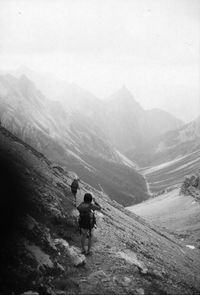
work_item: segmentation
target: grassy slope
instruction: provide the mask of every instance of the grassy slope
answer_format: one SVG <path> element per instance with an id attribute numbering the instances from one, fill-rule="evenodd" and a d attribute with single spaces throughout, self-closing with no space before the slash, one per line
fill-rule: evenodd
<path id="1" fill-rule="evenodd" d="M 192 196 L 179 195 L 179 190 L 177 189 L 164 194 L 159 196 L 155 198 L 142 203 L 135 206 L 129 207 L 129 210 L 140 216 L 144 218 L 148 221 L 152 223 L 163 227 L 173 234 L 177 235 L 178 238 L 183 239 L 185 244 L 190 243 L 195 246 L 200 248 L 200 205 Z"/>
<path id="2" fill-rule="evenodd" d="M 85 191 L 91 191 L 102 206 L 102 214 L 97 216 L 98 228 L 95 232 L 93 248 L 94 252 L 93 256 L 87 258 L 86 265 L 81 268 L 74 267 L 65 251 L 55 245 L 55 238 L 63 238 L 74 246 L 80 247 L 80 238 L 77 232 L 75 215 L 78 213 L 72 204 L 72 198 L 69 187 L 71 180 L 68 175 L 60 168 L 55 168 L 39 153 L 1 128 L 0 133 L 0 148 L 1 154 L 8 156 L 11 161 L 16 164 L 19 173 L 26 183 L 27 197 L 32 205 L 28 208 L 29 222 L 23 223 L 23 229 L 19 228 L 15 237 L 15 243 L 2 243 L 0 250 L 1 263 L 0 290 L 1 294 L 9 294 L 13 291 L 18 295 L 25 291 L 32 290 L 44 294 L 56 295 L 62 290 L 66 294 L 172 294 L 200 294 L 200 282 L 199 278 L 200 268 L 199 253 L 188 249 L 165 231 L 148 224 L 143 220 L 109 199 L 106 195 L 100 193 L 85 183 L 82 183 L 78 201 L 80 202 Z M 40 265 L 35 257 L 29 251 L 31 245 L 34 249 L 38 246 L 42 254 L 39 259 Z M 24 246 L 28 244 L 29 248 Z"/>
<path id="3" fill-rule="evenodd" d="M 169 187 L 174 185 L 181 184 L 183 181 L 186 175 L 189 175 L 196 172 L 199 168 L 200 162 L 200 150 L 198 150 L 188 155 L 178 158 L 170 162 L 167 162 L 157 166 L 154 166 L 142 169 L 140 172 L 145 175 L 146 178 L 149 184 L 150 191 L 153 192 L 157 192 L 165 189 Z"/>

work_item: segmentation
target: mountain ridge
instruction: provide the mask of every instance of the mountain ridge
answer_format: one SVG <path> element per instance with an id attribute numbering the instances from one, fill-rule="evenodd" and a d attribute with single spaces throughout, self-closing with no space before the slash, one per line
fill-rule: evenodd
<path id="1" fill-rule="evenodd" d="M 138 183 L 137 173 L 134 168 L 134 164 L 130 165 L 131 161 L 126 160 L 125 157 L 116 151 L 102 131 L 97 125 L 91 123 L 90 119 L 87 115 L 81 114 L 78 111 L 72 112 L 63 107 L 62 103 L 53 102 L 48 100 L 35 86 L 24 77 L 20 80 L 14 77 L 10 80 L 15 81 L 11 90 L 10 85 L 5 79 L 0 77 L 0 87 L 6 89 L 7 96 L 1 90 L 0 97 L 1 110 L 0 113 L 2 125 L 6 127 L 12 132 L 40 151 L 45 153 L 48 158 L 58 162 L 60 164 L 70 165 L 70 170 L 76 170 L 80 177 L 85 179 L 97 188 L 100 183 L 101 187 L 105 186 L 108 193 L 114 198 L 118 199 L 121 193 L 121 201 L 123 204 L 138 201 L 140 197 L 143 199 L 148 197 L 146 186 L 142 176 L 139 176 L 140 180 Z M 137 181 L 132 178 L 129 184 L 133 191 L 132 195 L 120 189 L 119 183 L 124 181 L 124 177 L 120 170 L 117 166 L 122 167 L 122 170 L 132 172 Z M 116 178 L 117 183 L 115 184 L 119 191 L 113 190 L 113 173 L 117 173 Z M 102 172 L 103 167 L 98 158 L 101 159 L 107 168 L 106 174 L 106 178 Z M 108 183 L 112 177 L 112 183 Z M 94 161 L 95 169 L 93 166 Z"/>

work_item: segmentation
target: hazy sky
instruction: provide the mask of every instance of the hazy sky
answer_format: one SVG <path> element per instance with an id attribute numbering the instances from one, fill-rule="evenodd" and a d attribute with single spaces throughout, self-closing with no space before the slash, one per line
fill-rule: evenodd
<path id="1" fill-rule="evenodd" d="M 137 100 L 145 108 L 159 107 L 167 110 L 185 120 L 191 120 L 200 114 L 200 10 L 200 0 L 192 0 L 84 0 L 28 0 L 22 1 L 0 0 L 0 69 L 15 68 L 22 65 L 27 66 L 34 70 L 48 72 L 64 80 L 76 83 L 92 92 L 100 98 L 105 98 L 124 84 L 131 90 Z"/>

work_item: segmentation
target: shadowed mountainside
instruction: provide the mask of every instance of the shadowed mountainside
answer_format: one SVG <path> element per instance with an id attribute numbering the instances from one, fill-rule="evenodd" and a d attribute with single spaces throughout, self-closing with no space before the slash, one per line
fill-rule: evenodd
<path id="1" fill-rule="evenodd" d="M 11 75 L 5 75 L 0 77 L 0 116 L 2 125 L 4 126 L 27 143 L 31 145 L 50 159 L 62 165 L 67 165 L 69 169 L 77 172 L 81 178 L 97 188 L 102 187 L 113 199 L 117 199 L 122 205 L 130 205 L 148 198 L 147 188 L 143 177 L 136 172 L 135 168 L 135 164 L 115 150 L 99 127 L 92 123 L 87 114 L 81 114 L 77 111 L 72 111 L 70 107 L 67 110 L 67 105 L 64 106 L 58 102 L 48 100 L 35 86 L 26 76 L 22 76 L 18 79 Z M 125 187 L 121 188 L 119 183 L 128 182 L 128 189 Z M 132 177 L 125 179 L 128 173 L 132 173 Z"/>
<path id="2" fill-rule="evenodd" d="M 98 226 L 94 234 L 93 255 L 86 258 L 79 253 L 80 239 L 77 229 L 77 212 L 73 205 L 69 186 L 72 180 L 71 174 L 61 167 L 50 162 L 40 153 L 1 127 L 0 132 L 0 153 L 4 160 L 4 166 L 6 173 L 1 172 L 1 178 L 4 184 L 4 191 L 2 198 L 4 225 L 10 216 L 10 207 L 15 217 L 20 204 L 24 204 L 16 222 L 10 223 L 9 233 L 5 232 L 5 227 L 1 227 L 1 235 L 3 239 L 0 250 L 1 263 L 0 290 L 1 294 L 19 294 L 31 290 L 40 294 L 56 295 L 61 294 L 180 294 L 199 294 L 200 288 L 200 282 L 199 278 L 200 266 L 199 254 L 197 250 L 192 251 L 163 230 L 148 224 L 142 219 L 126 210 L 121 206 L 87 184 L 82 181 L 78 201 L 81 201 L 85 192 L 90 190 L 102 207 L 102 212 L 97 213 L 97 222 Z M 15 167 L 15 179 L 9 177 L 10 169 Z M 14 194 L 16 186 L 18 187 L 18 195 Z M 16 206 L 11 206 L 13 200 Z"/>

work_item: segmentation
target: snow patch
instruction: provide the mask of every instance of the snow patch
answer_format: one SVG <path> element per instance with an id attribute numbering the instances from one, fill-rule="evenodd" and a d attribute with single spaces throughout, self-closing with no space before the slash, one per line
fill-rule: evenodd
<path id="1" fill-rule="evenodd" d="M 195 249 L 195 246 L 191 245 L 187 245 L 185 246 L 191 249 Z"/>

